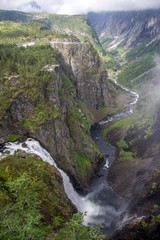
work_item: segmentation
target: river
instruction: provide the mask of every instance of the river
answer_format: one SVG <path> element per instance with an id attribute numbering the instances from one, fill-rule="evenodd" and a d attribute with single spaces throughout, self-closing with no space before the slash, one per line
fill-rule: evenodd
<path id="1" fill-rule="evenodd" d="M 103 130 L 108 122 L 114 122 L 118 120 L 122 119 L 129 115 L 133 113 L 134 106 L 138 100 L 138 94 L 131 91 L 121 86 L 120 87 L 133 94 L 135 98 L 133 102 L 129 103 L 128 108 L 125 112 L 123 112 L 105 118 L 101 121 L 93 125 L 91 129 L 91 134 L 92 138 L 98 147 L 103 156 L 105 160 L 105 164 L 100 169 L 98 173 L 98 177 L 94 178 L 87 189 L 87 193 L 86 196 L 81 196 L 75 191 L 69 178 L 65 172 L 58 168 L 54 160 L 48 152 L 41 146 L 39 142 L 29 137 L 24 143 L 16 142 L 10 142 L 6 143 L 0 153 L 0 159 L 2 159 L 8 155 L 13 155 L 19 149 L 29 153 L 37 155 L 43 160 L 56 167 L 61 174 L 63 179 L 64 188 L 66 193 L 72 202 L 77 208 L 81 212 L 88 212 L 84 219 L 84 224 L 91 224 L 93 225 L 99 223 L 103 225 L 103 231 L 109 235 L 113 233 L 117 227 L 117 223 L 118 223 L 121 215 L 127 206 L 127 202 L 115 193 L 108 183 L 107 180 L 108 169 L 112 163 L 115 158 L 116 151 L 115 147 L 106 142 L 103 136 Z"/>
<path id="2" fill-rule="evenodd" d="M 128 206 L 128 202 L 116 194 L 110 186 L 107 181 L 108 169 L 113 162 L 116 156 L 116 147 L 108 143 L 104 138 L 103 134 L 103 130 L 107 127 L 108 123 L 112 123 L 122 119 L 132 114 L 133 114 L 134 108 L 139 98 L 138 94 L 120 85 L 114 80 L 114 83 L 127 92 L 128 92 L 134 96 L 133 101 L 128 104 L 126 111 L 116 114 L 108 116 L 99 122 L 94 124 L 91 128 L 91 136 L 97 146 L 102 154 L 105 161 L 105 165 L 101 167 L 101 168 L 98 174 L 99 178 L 93 180 L 90 185 L 88 189 L 88 199 L 98 204 L 103 211 L 99 212 L 101 213 L 95 217 L 95 222 L 100 222 L 103 226 L 103 231 L 109 235 L 113 233 L 118 226 L 122 214 Z M 92 216 L 90 221 L 93 221 Z"/>

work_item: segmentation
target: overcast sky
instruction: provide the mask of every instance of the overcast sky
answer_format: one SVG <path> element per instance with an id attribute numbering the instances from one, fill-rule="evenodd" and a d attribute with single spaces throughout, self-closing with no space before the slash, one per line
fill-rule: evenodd
<path id="1" fill-rule="evenodd" d="M 49 12 L 61 14 L 79 14 L 86 13 L 90 11 L 99 11 L 120 10 L 132 10 L 141 9 L 156 8 L 160 8 L 160 0 L 37 0 L 36 2 L 45 10 Z M 20 5 L 24 3 L 30 2 L 33 0 L 0 0 L 0 9 L 15 9 Z"/>

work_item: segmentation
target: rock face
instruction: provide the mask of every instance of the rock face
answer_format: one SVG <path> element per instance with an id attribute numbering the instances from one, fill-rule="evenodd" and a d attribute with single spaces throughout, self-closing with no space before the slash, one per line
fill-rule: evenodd
<path id="1" fill-rule="evenodd" d="M 135 125 L 129 128 L 125 137 L 125 140 L 128 144 L 127 150 L 131 151 L 134 155 L 134 160 L 128 161 L 123 160 L 117 161 L 111 170 L 109 174 L 109 179 L 114 182 L 115 185 L 119 185 L 121 190 L 120 189 L 119 194 L 121 191 L 125 194 L 130 187 L 130 192 L 132 196 L 144 190 L 146 182 L 149 178 L 151 182 L 152 176 L 160 167 L 160 163 L 159 159 L 160 149 L 159 143 L 160 141 L 160 137 L 158 133 L 160 128 L 159 120 L 160 116 L 160 105 L 156 103 L 155 117 L 153 126 L 151 128 L 145 125 L 138 126 L 138 123 L 135 123 Z M 125 185 L 125 180 L 127 177 L 128 174 L 128 180 Z M 120 172 L 119 177 L 117 175 L 118 172 Z M 141 118 L 141 122 L 143 121 Z"/>
<path id="2" fill-rule="evenodd" d="M 118 230 L 111 239 L 134 239 L 159 239 L 159 218 L 160 210 L 159 206 L 160 200 L 160 160 L 159 162 L 160 148 L 159 144 L 160 140 L 160 137 L 158 133 L 160 128 L 159 117 L 160 119 L 160 106 L 157 102 L 155 110 L 154 119 L 154 123 L 151 129 L 146 125 L 142 124 L 138 126 L 138 123 L 128 129 L 127 133 L 124 139 L 126 143 L 125 150 L 130 151 L 134 154 L 134 159 L 121 159 L 119 155 L 113 164 L 110 169 L 108 177 L 111 184 L 114 189 L 121 195 L 129 198 L 129 204 L 126 211 L 126 217 L 127 221 L 125 221 L 121 229 Z M 120 130 L 118 130 L 119 136 L 122 137 Z M 143 120 L 141 117 L 141 124 Z"/>
<path id="3" fill-rule="evenodd" d="M 89 133 L 91 125 L 80 106 L 79 99 L 95 108 L 105 104 L 109 104 L 109 95 L 107 95 L 107 79 L 106 74 L 95 51 L 91 52 L 90 45 L 86 44 L 76 43 L 61 44 L 57 43 L 56 48 L 58 47 L 63 57 L 55 50 L 49 47 L 30 47 L 27 49 L 16 50 L 18 55 L 23 51 L 23 59 L 34 51 L 38 53 L 32 63 L 29 61 L 27 66 L 33 67 L 41 57 L 40 54 L 41 52 L 44 60 L 44 52 L 49 50 L 50 58 L 48 60 L 55 63 L 43 65 L 34 78 L 24 75 L 2 76 L 0 86 L 2 96 L 0 110 L 1 111 L 0 118 L 0 142 L 1 144 L 7 141 L 11 141 L 20 140 L 27 137 L 31 137 L 40 141 L 43 146 L 50 152 L 60 168 L 67 172 L 72 179 L 76 187 L 83 188 L 88 182 L 93 175 L 99 164 L 100 155 L 91 138 Z M 83 50 L 87 55 L 85 61 L 83 58 Z M 12 53 L 14 49 L 10 49 Z"/>
<path id="4" fill-rule="evenodd" d="M 96 52 L 91 44 L 87 43 L 83 43 L 72 41 L 57 40 L 56 42 L 55 40 L 51 42 L 51 47 L 58 49 L 62 55 L 66 64 L 69 68 L 69 69 L 73 74 L 72 81 L 76 88 L 77 96 L 80 99 L 90 106 L 96 109 L 101 106 L 111 104 L 112 102 L 108 89 L 107 82 L 107 75 L 105 70 Z"/>
<path id="5" fill-rule="evenodd" d="M 115 12 L 92 13 L 90 13 L 88 15 L 89 20 L 96 31 L 102 44 L 103 44 L 105 48 L 105 44 L 109 43 L 110 47 L 121 45 L 128 47 L 134 47 L 139 43 L 143 41 L 153 41 L 159 43 L 160 39 L 160 10 L 147 10 L 145 11 L 137 11 Z"/>

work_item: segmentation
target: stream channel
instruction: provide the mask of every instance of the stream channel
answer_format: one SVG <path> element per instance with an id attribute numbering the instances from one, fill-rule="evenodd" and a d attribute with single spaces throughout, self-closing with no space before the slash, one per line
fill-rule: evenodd
<path id="1" fill-rule="evenodd" d="M 126 111 L 105 118 L 101 121 L 93 125 L 91 129 L 91 134 L 92 138 L 98 147 L 103 156 L 105 160 L 105 164 L 101 167 L 98 173 L 98 177 L 94 178 L 87 189 L 87 194 L 84 196 L 82 196 L 75 191 L 69 178 L 65 172 L 58 168 L 54 160 L 48 152 L 41 146 L 39 142 L 29 137 L 24 143 L 16 142 L 11 142 L 5 143 L 3 147 L 0 152 L 0 160 L 9 155 L 13 155 L 18 150 L 22 150 L 28 153 L 34 154 L 39 156 L 42 160 L 50 164 L 55 166 L 62 175 L 64 187 L 65 191 L 69 198 L 76 207 L 79 212 L 87 212 L 87 214 L 84 218 L 84 224 L 91 224 L 93 225 L 99 223 L 103 225 L 103 231 L 109 235 L 111 235 L 115 230 L 119 221 L 121 215 L 125 210 L 127 206 L 127 202 L 115 193 L 107 181 L 108 168 L 109 168 L 115 158 L 116 152 L 116 148 L 104 140 L 103 134 L 103 130 L 108 122 L 114 122 L 124 118 L 132 114 L 133 112 L 134 106 L 137 102 L 139 97 L 138 94 L 119 85 L 123 89 L 130 93 L 134 96 L 134 100 L 129 104 Z"/>

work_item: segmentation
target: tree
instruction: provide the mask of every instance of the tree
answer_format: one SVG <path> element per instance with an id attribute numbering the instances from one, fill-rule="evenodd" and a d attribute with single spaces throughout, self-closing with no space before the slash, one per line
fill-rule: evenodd
<path id="1" fill-rule="evenodd" d="M 46 233 L 43 226 L 41 222 L 42 217 L 38 209 L 37 196 L 35 186 L 35 180 L 30 178 L 30 177 L 27 173 L 23 173 L 21 176 L 14 180 L 10 180 L 6 183 L 6 187 L 11 199 L 2 209 L 1 212 L 0 226 L 1 228 L 0 239 L 5 240 L 37 240 L 37 235 L 39 240 L 45 239 Z"/>
<path id="2" fill-rule="evenodd" d="M 57 234 L 56 239 L 57 240 L 64 240 L 62 239 L 69 240 L 105 240 L 106 238 L 106 236 L 100 233 L 100 227 L 97 225 L 96 229 L 91 226 L 84 226 L 83 224 L 83 220 L 84 214 L 80 213 L 76 213 L 78 214 L 74 214 L 71 220 L 67 223 L 66 224 L 64 228 Z"/>

